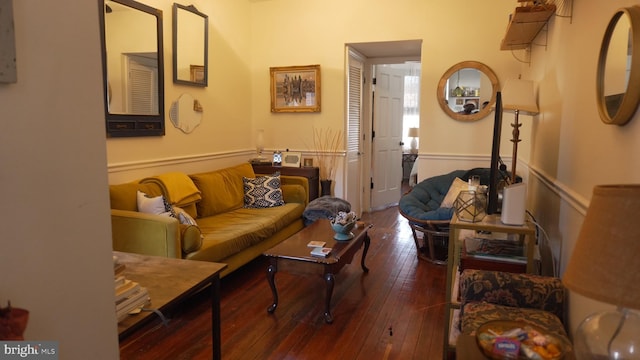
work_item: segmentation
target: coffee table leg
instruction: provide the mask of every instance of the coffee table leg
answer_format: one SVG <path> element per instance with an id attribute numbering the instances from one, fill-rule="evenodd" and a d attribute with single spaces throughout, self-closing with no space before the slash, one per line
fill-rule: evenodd
<path id="1" fill-rule="evenodd" d="M 268 267 L 267 272 L 267 279 L 272 291 L 273 297 L 273 304 L 269 306 L 267 310 L 269 313 L 273 313 L 276 309 L 278 302 L 278 297 L 276 288 L 275 283 L 275 274 L 277 271 L 277 266 L 273 263 Z"/>
<path id="2" fill-rule="evenodd" d="M 334 321 L 330 311 L 331 299 L 335 282 L 333 273 L 328 273 L 324 275 L 327 288 L 326 289 L 326 298 L 325 311 L 324 315 L 326 323 L 330 324 Z"/>
<path id="3" fill-rule="evenodd" d="M 366 234 L 365 232 L 364 239 L 364 246 L 361 261 L 361 266 L 364 272 L 369 272 L 369 270 L 366 266 L 365 264 L 365 260 L 370 244 L 370 239 L 367 232 Z"/>

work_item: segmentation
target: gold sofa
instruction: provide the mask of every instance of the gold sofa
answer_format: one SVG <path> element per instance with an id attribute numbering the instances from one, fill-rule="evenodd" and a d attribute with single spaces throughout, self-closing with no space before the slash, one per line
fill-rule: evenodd
<path id="1" fill-rule="evenodd" d="M 285 205 L 266 208 L 244 208 L 243 177 L 256 178 L 252 165 L 245 163 L 233 167 L 195 174 L 168 173 L 128 183 L 110 186 L 113 250 L 159 256 L 226 263 L 228 266 L 220 276 L 225 276 L 260 255 L 269 248 L 282 241 L 303 228 L 302 214 L 308 201 L 308 182 L 306 178 L 295 176 L 281 176 L 281 188 Z M 164 195 L 172 206 L 182 209 L 196 221 L 195 225 L 182 224 L 175 217 L 138 212 L 136 195 L 138 190 L 150 196 Z"/>

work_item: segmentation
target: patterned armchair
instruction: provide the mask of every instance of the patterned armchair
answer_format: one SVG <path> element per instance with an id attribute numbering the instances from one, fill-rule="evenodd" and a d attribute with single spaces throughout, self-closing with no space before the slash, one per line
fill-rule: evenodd
<path id="1" fill-rule="evenodd" d="M 495 320 L 505 320 L 520 321 L 541 328 L 558 337 L 570 343 L 564 325 L 566 301 L 565 288 L 559 278 L 483 270 L 466 269 L 462 273 L 460 279 L 460 299 L 461 303 L 460 322 L 461 334 L 474 335 L 477 328 L 488 321 Z"/>

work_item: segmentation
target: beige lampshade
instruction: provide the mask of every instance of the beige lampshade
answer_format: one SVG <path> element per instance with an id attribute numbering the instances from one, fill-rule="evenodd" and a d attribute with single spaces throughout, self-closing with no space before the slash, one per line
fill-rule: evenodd
<path id="1" fill-rule="evenodd" d="M 640 219 L 636 218 L 640 215 L 640 185 L 601 185 L 594 188 L 591 202 L 578 237 L 576 245 L 563 278 L 563 282 L 567 288 L 589 298 L 630 309 L 640 309 Z"/>
<path id="2" fill-rule="evenodd" d="M 419 137 L 419 128 L 414 127 L 410 127 L 408 133 L 408 137 Z"/>
<path id="3" fill-rule="evenodd" d="M 534 86 L 533 82 L 529 80 L 513 79 L 507 79 L 502 89 L 502 98 L 503 110 L 513 112 L 514 110 L 518 110 L 522 113 L 527 113 L 533 115 L 537 114 L 539 112 L 534 93 Z"/>

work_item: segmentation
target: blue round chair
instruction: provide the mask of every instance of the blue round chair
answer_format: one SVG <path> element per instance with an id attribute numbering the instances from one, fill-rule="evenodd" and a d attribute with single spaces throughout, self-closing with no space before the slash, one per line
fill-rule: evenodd
<path id="1" fill-rule="evenodd" d="M 442 202 L 456 177 L 466 182 L 472 175 L 479 175 L 481 185 L 488 185 L 490 177 L 490 168 L 476 168 L 469 170 L 456 170 L 449 173 L 428 178 L 417 184 L 408 192 L 402 196 L 399 202 L 399 213 L 407 219 L 411 227 L 419 258 L 438 264 L 445 264 L 448 253 L 449 224 L 454 211 L 453 207 L 440 207 Z M 422 233 L 422 240 L 417 234 Z"/>

